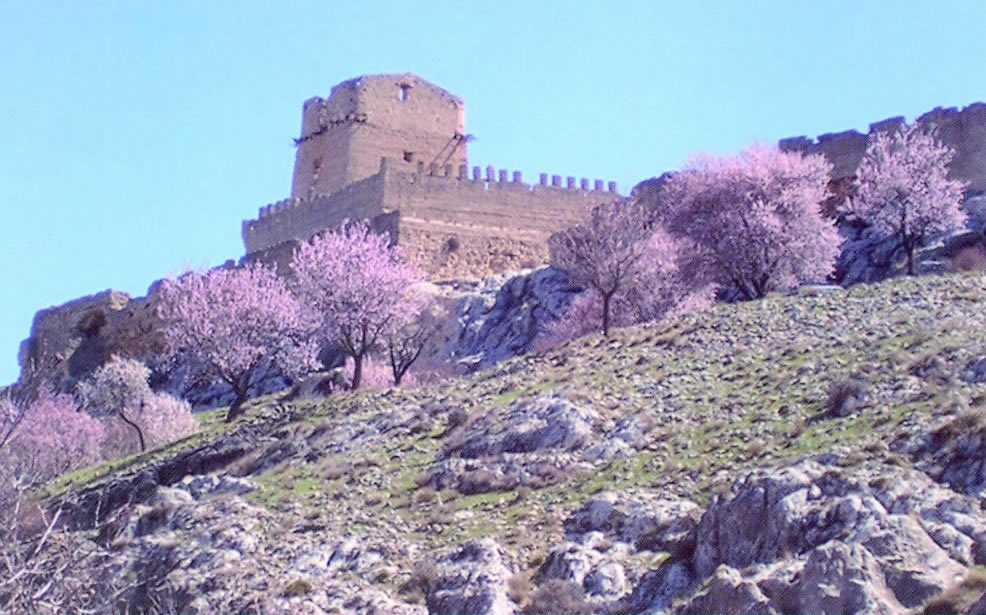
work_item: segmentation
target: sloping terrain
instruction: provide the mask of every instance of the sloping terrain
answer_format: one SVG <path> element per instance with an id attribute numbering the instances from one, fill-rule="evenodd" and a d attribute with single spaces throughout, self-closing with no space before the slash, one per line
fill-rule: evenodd
<path id="1" fill-rule="evenodd" d="M 65 531 L 48 536 L 38 556 L 47 574 L 20 580 L 41 595 L 38 611 L 68 594 L 81 606 L 113 612 L 472 613 L 561 612 L 906 612 L 938 600 L 953 609 L 970 609 L 982 594 L 986 551 L 986 517 L 980 508 L 986 487 L 986 287 L 982 276 L 936 276 L 840 289 L 805 289 L 801 295 L 717 307 L 676 319 L 578 340 L 545 354 L 522 356 L 481 372 L 428 387 L 342 394 L 328 399 L 288 402 L 273 396 L 253 401 L 244 420 L 228 428 L 207 415 L 203 433 L 143 457 L 78 473 L 47 488 L 54 509 L 61 505 Z"/>

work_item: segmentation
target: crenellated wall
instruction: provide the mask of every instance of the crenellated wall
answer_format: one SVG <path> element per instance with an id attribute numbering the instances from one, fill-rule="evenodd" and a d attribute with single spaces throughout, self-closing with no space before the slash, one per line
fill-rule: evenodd
<path id="1" fill-rule="evenodd" d="M 243 236 L 248 255 L 265 252 L 275 255 L 267 259 L 281 263 L 285 250 L 273 249 L 282 244 L 306 240 L 323 230 L 337 227 L 345 220 L 375 220 L 386 214 L 398 215 L 398 241 L 436 276 L 457 275 L 471 276 L 496 271 L 511 264 L 544 262 L 546 254 L 541 248 L 551 234 L 577 223 L 596 205 L 619 198 L 615 182 L 540 173 L 537 184 L 525 183 L 521 172 L 502 169 L 459 166 L 416 163 L 408 173 L 408 166 L 388 158 L 380 158 L 377 173 L 329 195 L 320 195 L 310 199 L 290 199 L 260 208 L 257 219 L 243 222 Z M 442 250 L 450 243 L 464 245 L 462 254 L 476 253 L 475 257 L 464 259 Z M 501 255 L 490 259 L 483 259 L 483 250 Z M 447 266 L 448 262 L 459 263 L 456 267 Z"/>
<path id="2" fill-rule="evenodd" d="M 968 191 L 974 193 L 986 192 L 986 104 L 977 102 L 960 109 L 955 107 L 945 108 L 939 107 L 916 118 L 917 123 L 935 131 L 940 140 L 956 152 L 950 167 L 950 176 L 968 182 Z M 853 176 L 864 154 L 871 135 L 877 132 L 895 130 L 906 121 L 903 117 L 894 117 L 871 124 L 867 134 L 852 130 L 839 133 L 819 135 L 815 140 L 803 136 L 780 140 L 779 146 L 782 150 L 824 155 L 833 165 L 833 179 L 838 180 Z"/>
<path id="3" fill-rule="evenodd" d="M 256 219 L 243 221 L 242 226 L 242 236 L 248 254 L 264 250 L 293 239 L 304 241 L 327 228 L 337 228 L 345 219 L 358 220 L 368 219 L 383 213 L 385 181 L 380 173 L 351 184 L 332 194 L 316 196 L 310 199 L 287 199 L 261 208 Z"/>

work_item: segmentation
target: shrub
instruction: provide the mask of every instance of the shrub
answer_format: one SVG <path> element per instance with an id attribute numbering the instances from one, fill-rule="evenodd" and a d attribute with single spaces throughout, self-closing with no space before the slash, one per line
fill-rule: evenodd
<path id="1" fill-rule="evenodd" d="M 313 587 L 309 581 L 302 579 L 298 579 L 289 583 L 284 589 L 283 594 L 286 597 L 302 597 L 309 594 L 313 591 Z"/>
<path id="2" fill-rule="evenodd" d="M 507 578 L 507 595 L 512 601 L 521 606 L 525 606 L 530 596 L 531 588 L 529 577 L 525 574 L 514 574 Z"/>
<path id="3" fill-rule="evenodd" d="M 981 568 L 970 568 L 966 576 L 958 583 L 947 589 L 941 594 L 928 600 L 921 611 L 922 615 L 949 615 L 968 612 L 981 598 L 986 587 L 986 572 Z"/>
<path id="4" fill-rule="evenodd" d="M 526 615 L 591 615 L 594 611 L 593 607 L 586 602 L 584 591 L 581 586 L 573 582 L 559 579 L 551 579 L 539 587 L 530 597 L 530 601 L 522 611 Z"/>
<path id="5" fill-rule="evenodd" d="M 862 397 L 869 391 L 869 386 L 863 381 L 857 378 L 844 378 L 833 382 L 829 389 L 825 404 L 825 408 L 828 416 L 839 417 L 847 416 L 857 409 Z"/>
<path id="6" fill-rule="evenodd" d="M 415 563 L 410 577 L 399 589 L 400 593 L 406 596 L 409 601 L 413 603 L 422 603 L 426 600 L 431 587 L 438 579 L 439 571 L 433 562 L 428 560 L 422 560 Z"/>

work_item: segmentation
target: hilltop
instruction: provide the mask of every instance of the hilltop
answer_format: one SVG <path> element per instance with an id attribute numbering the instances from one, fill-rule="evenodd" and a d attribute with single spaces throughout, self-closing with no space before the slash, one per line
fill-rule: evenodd
<path id="1" fill-rule="evenodd" d="M 46 601 L 65 593 L 95 610 L 141 612 L 445 613 L 584 612 L 904 612 L 938 600 L 938 608 L 960 610 L 982 599 L 986 558 L 986 517 L 980 508 L 986 483 L 986 342 L 983 338 L 986 277 L 947 274 L 838 288 L 820 287 L 748 303 L 719 305 L 678 318 L 584 338 L 548 352 L 521 356 L 475 374 L 417 388 L 340 394 L 326 399 L 288 400 L 283 393 L 252 401 L 242 422 L 224 426 L 218 413 L 202 413 L 203 431 L 169 447 L 64 477 L 46 488 L 50 509 L 61 507 L 65 531 L 51 534 L 41 548 L 29 590 L 47 589 Z"/>

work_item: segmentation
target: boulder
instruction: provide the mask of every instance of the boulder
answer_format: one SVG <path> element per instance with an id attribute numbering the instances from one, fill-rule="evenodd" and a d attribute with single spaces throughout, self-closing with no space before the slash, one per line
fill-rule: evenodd
<path id="1" fill-rule="evenodd" d="M 972 545 L 983 538 L 980 515 L 973 514 L 974 501 L 937 486 L 921 473 L 902 473 L 893 480 L 870 481 L 807 461 L 782 469 L 760 469 L 739 477 L 728 496 L 714 501 L 703 516 L 697 531 L 695 554 L 692 561 L 697 578 L 714 577 L 705 599 L 713 600 L 716 591 L 726 592 L 719 602 L 702 602 L 704 606 L 737 604 L 738 596 L 746 600 L 754 593 L 731 581 L 733 573 L 721 574 L 722 566 L 744 570 L 743 580 L 756 583 L 765 596 L 778 596 L 771 608 L 785 611 L 835 613 L 864 611 L 891 613 L 918 606 L 957 582 L 966 572 L 965 564 L 973 558 Z"/>

